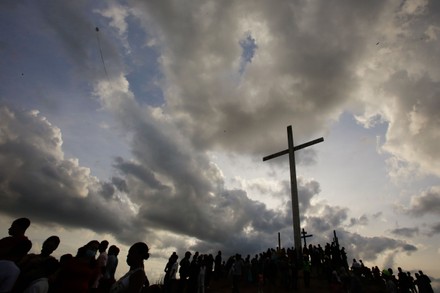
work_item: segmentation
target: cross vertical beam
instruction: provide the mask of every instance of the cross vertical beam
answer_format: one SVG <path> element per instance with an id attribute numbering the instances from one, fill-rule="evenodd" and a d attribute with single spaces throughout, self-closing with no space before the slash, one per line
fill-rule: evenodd
<path id="1" fill-rule="evenodd" d="M 292 127 L 288 126 L 287 128 L 288 142 L 289 157 L 290 173 L 291 193 L 292 215 L 293 225 L 294 243 L 297 256 L 297 260 L 299 261 L 301 260 L 302 250 L 301 242 L 300 225 L 299 202 L 298 195 L 298 191 L 296 173 L 296 166 L 294 150 L 294 145 Z"/>
<path id="2" fill-rule="evenodd" d="M 281 236 L 279 231 L 278 233 L 278 249 L 280 252 L 281 248 Z"/>
<path id="3" fill-rule="evenodd" d="M 291 192 L 292 214 L 293 225 L 294 243 L 298 263 L 302 263 L 301 231 L 300 228 L 300 219 L 299 208 L 298 191 L 296 175 L 295 151 L 315 144 L 324 141 L 322 137 L 295 147 L 294 144 L 293 137 L 292 126 L 287 126 L 288 145 L 288 149 L 283 151 L 272 154 L 263 158 L 263 162 L 264 161 L 284 155 L 289 154 L 290 175 L 291 187 Z"/>
<path id="4" fill-rule="evenodd" d="M 301 232 L 304 243 L 305 248 L 307 245 L 306 238 L 314 236 L 312 235 L 308 235 L 306 231 L 305 232 L 304 227 Z"/>

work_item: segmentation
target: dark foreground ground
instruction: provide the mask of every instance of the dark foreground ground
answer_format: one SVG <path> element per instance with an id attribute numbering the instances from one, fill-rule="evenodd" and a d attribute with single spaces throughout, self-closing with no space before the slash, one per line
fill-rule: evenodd
<path id="1" fill-rule="evenodd" d="M 291 289 L 286 289 L 279 285 L 271 286 L 265 285 L 260 292 L 256 284 L 247 284 L 244 282 L 241 283 L 240 289 L 240 293 L 256 293 L 261 292 L 268 293 L 298 292 L 305 292 L 314 293 L 329 292 L 329 286 L 327 280 L 315 277 L 311 277 L 310 287 L 305 289 L 304 285 L 304 281 L 301 275 L 299 277 L 297 289 L 289 288 Z M 232 281 L 225 279 L 220 280 L 213 280 L 210 285 L 211 286 L 204 291 L 207 293 L 232 292 Z"/>
<path id="2" fill-rule="evenodd" d="M 297 288 L 289 288 L 287 289 L 277 282 L 276 285 L 270 286 L 267 284 L 261 288 L 259 288 L 254 284 L 248 284 L 245 282 L 241 282 L 240 287 L 240 293 L 281 293 L 288 292 L 327 293 L 332 293 L 347 292 L 345 291 L 335 290 L 330 285 L 327 279 L 321 276 L 313 275 L 311 276 L 310 285 L 307 289 L 304 285 L 304 280 L 300 271 Z M 233 293 L 232 288 L 232 281 L 226 277 L 218 280 L 212 279 L 209 287 L 205 288 L 205 293 Z M 372 283 L 372 281 L 360 280 L 361 289 L 356 290 L 356 293 L 386 293 L 385 288 L 379 285 Z M 163 292 L 159 290 L 158 292 Z"/>
<path id="3" fill-rule="evenodd" d="M 256 285 L 250 284 L 246 284 L 242 281 L 240 288 L 240 293 L 273 293 L 296 292 L 318 293 L 339 292 L 344 292 L 339 290 L 333 291 L 330 286 L 326 278 L 321 277 L 317 276 L 311 276 L 310 287 L 306 288 L 304 285 L 304 281 L 301 273 L 300 272 L 298 283 L 298 285 L 296 289 L 291 288 L 287 289 L 283 287 L 278 284 L 274 286 L 265 285 L 260 292 L 259 289 Z M 211 283 L 209 288 L 206 288 L 205 292 L 208 293 L 232 292 L 232 285 L 231 281 L 226 279 L 220 280 L 213 280 Z M 385 293 L 385 289 L 370 282 L 363 281 L 361 283 L 362 290 L 356 293 L 362 292 L 367 293 Z"/>

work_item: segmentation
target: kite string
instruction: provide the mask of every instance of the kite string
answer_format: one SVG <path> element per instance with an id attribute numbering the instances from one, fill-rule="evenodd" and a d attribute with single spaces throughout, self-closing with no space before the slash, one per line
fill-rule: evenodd
<path id="1" fill-rule="evenodd" d="M 99 36 L 99 29 L 100 28 L 96 27 L 96 33 L 97 31 L 96 35 L 99 49 L 100 53 L 100 55 L 103 66 L 107 80 L 110 81 L 106 67 L 105 62 L 103 56 L 101 45 L 100 39 Z"/>

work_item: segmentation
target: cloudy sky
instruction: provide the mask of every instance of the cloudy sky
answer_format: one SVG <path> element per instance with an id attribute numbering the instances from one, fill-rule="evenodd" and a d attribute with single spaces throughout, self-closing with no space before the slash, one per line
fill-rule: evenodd
<path id="1" fill-rule="evenodd" d="M 37 252 L 44 239 L 53 234 L 61 235 L 62 242 L 58 254 L 75 253 L 77 248 L 92 239 L 106 239 L 122 248 L 121 257 L 125 258 L 126 248 L 136 241 L 146 241 L 151 248 L 150 275 L 159 276 L 171 252 L 195 251 L 252 254 L 277 245 L 277 233 L 281 232 L 282 246 L 293 246 L 288 156 L 262 162 L 263 157 L 287 148 L 287 126 L 292 125 L 296 145 L 321 137 L 325 141 L 296 153 L 301 225 L 312 236 L 308 243 L 330 243 L 335 229 L 350 258 L 360 258 L 368 265 L 423 271 L 433 277 L 439 277 L 440 203 L 440 163 L 438 149 L 440 134 L 440 2 L 432 0 L 318 1 L 293 0 L 163 1 L 29 1 L 3 0 L 0 5 L 0 229 L 5 237 L 10 223 L 16 217 L 27 216 L 33 221 L 28 233 Z"/>

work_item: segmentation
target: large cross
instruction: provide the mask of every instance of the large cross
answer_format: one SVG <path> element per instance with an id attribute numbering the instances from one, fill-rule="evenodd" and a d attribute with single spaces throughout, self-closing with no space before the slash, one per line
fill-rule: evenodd
<path id="1" fill-rule="evenodd" d="M 288 145 L 288 149 L 265 157 L 262 160 L 265 161 L 287 154 L 289 154 L 290 173 L 292 206 L 293 225 L 294 243 L 298 262 L 302 260 L 302 255 L 300 221 L 298 193 L 297 181 L 296 177 L 295 154 L 294 152 L 307 147 L 325 141 L 322 137 L 306 143 L 294 147 L 293 135 L 292 130 L 292 126 L 287 126 Z"/>

